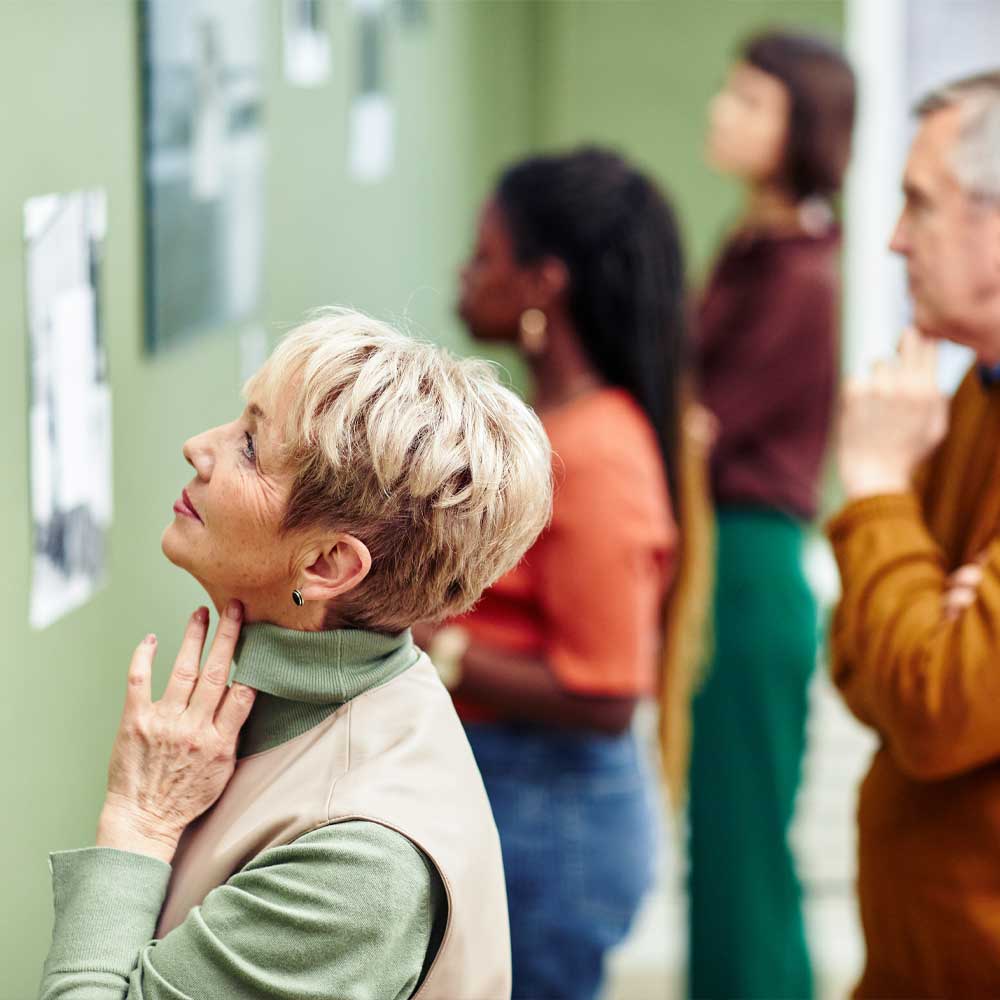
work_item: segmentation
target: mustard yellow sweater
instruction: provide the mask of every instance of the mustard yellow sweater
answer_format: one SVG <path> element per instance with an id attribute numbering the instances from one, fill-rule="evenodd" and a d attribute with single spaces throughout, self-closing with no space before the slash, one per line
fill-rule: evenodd
<path id="1" fill-rule="evenodd" d="M 985 389 L 972 371 L 954 398 L 949 435 L 921 473 L 914 494 L 872 497 L 851 504 L 828 526 L 844 586 L 832 633 L 832 674 L 851 711 L 879 734 L 882 743 L 863 786 L 859 806 L 859 896 L 868 952 L 867 966 L 857 993 L 859 997 L 1000 997 L 1000 387 Z M 952 623 L 943 617 L 942 599 L 948 573 L 982 555 L 987 559 L 977 602 Z"/>

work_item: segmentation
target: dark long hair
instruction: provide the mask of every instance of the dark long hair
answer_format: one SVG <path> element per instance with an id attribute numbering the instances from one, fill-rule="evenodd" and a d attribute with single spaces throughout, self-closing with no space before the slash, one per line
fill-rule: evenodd
<path id="1" fill-rule="evenodd" d="M 771 29 L 744 42 L 740 55 L 747 63 L 781 81 L 787 90 L 790 100 L 788 139 L 784 168 L 785 181 L 797 198 L 834 195 L 840 190 L 850 155 L 856 98 L 855 76 L 848 61 L 834 45 L 819 37 Z"/>
<path id="2" fill-rule="evenodd" d="M 524 265 L 552 256 L 563 261 L 569 273 L 568 312 L 589 362 L 607 383 L 627 390 L 647 415 L 657 435 L 672 501 L 679 508 L 678 438 L 680 379 L 687 360 L 683 300 L 683 256 L 674 212 L 653 183 L 616 153 L 598 148 L 584 148 L 567 154 L 534 157 L 515 164 L 502 174 L 496 193 L 498 204 L 511 233 L 516 258 Z"/>
<path id="3" fill-rule="evenodd" d="M 516 257 L 525 264 L 553 255 L 563 261 L 569 271 L 569 312 L 589 361 L 607 382 L 627 390 L 647 414 L 659 442 L 679 536 L 675 574 L 663 610 L 663 643 L 659 676 L 660 732 L 665 774 L 677 802 L 682 801 L 688 742 L 688 705 L 698 667 L 706 653 L 713 575 L 714 534 L 708 486 L 708 445 L 683 418 L 689 404 L 682 254 L 677 224 L 669 204 L 651 181 L 615 153 L 587 147 L 567 155 L 537 157 L 514 165 L 501 176 L 496 199 L 511 233 Z"/>

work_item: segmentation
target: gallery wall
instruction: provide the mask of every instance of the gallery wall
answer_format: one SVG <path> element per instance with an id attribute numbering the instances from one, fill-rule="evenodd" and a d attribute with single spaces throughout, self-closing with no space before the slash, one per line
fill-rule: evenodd
<path id="1" fill-rule="evenodd" d="M 153 686 L 161 687 L 185 617 L 203 598 L 195 584 L 164 561 L 158 541 L 180 487 L 190 478 L 179 449 L 187 436 L 232 417 L 238 408 L 244 323 L 221 328 L 150 355 L 144 345 L 139 19 L 132 0 L 14 0 L 0 5 L 0 136 L 0 299 L 6 308 L 0 406 L 6 476 L 0 499 L 4 544 L 0 577 L 2 789 L 6 808 L 0 835 L 0 1000 L 34 994 L 52 920 L 45 853 L 92 843 L 130 650 L 148 630 L 157 632 L 163 652 Z M 350 92 L 357 68 L 356 14 L 346 2 L 328 5 L 333 67 L 328 83 L 309 91 L 289 86 L 282 71 L 280 3 L 266 0 L 264 113 L 267 150 L 264 270 L 258 323 L 270 339 L 318 303 L 341 302 L 410 322 L 417 331 L 460 349 L 469 349 L 452 316 L 456 268 L 470 244 L 475 209 L 499 166 L 521 151 L 595 138 L 621 145 L 660 176 L 677 195 L 696 259 L 703 260 L 734 200 L 730 189 L 703 171 L 699 158 L 702 106 L 721 76 L 732 44 L 750 27 L 781 17 L 836 28 L 841 3 L 733 2 L 726 0 L 508 2 L 504 0 L 431 0 L 422 25 L 387 32 L 387 88 L 395 103 L 398 126 L 394 169 L 379 184 L 359 185 L 347 173 L 345 145 Z M 26 316 L 22 210 L 32 196 L 95 187 L 108 192 L 108 231 L 101 288 L 113 400 L 114 516 L 109 536 L 108 584 L 81 607 L 40 632 L 28 627 L 31 563 Z"/>

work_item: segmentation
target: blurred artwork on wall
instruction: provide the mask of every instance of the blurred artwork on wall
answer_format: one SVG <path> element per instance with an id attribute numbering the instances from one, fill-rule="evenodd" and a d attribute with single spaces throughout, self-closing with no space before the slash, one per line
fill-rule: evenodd
<path id="1" fill-rule="evenodd" d="M 283 8 L 284 64 L 285 77 L 292 85 L 305 88 L 318 87 L 329 80 L 331 68 L 331 46 L 325 18 L 326 13 L 324 0 L 284 0 Z"/>
<path id="2" fill-rule="evenodd" d="M 28 620 L 33 628 L 43 629 L 83 603 L 106 581 L 106 539 L 112 517 L 111 398 L 101 311 L 100 275 L 106 229 L 106 196 L 100 189 L 34 197 L 25 203 L 23 216 L 26 264 L 29 371 L 29 446 L 33 556 Z"/>
<path id="3" fill-rule="evenodd" d="M 391 173 L 395 152 L 395 111 L 386 87 L 386 21 L 384 0 L 353 0 L 353 6 L 357 14 L 359 51 L 357 87 L 353 96 L 348 120 L 348 165 L 350 176 L 359 183 L 372 184 L 383 180 Z"/>
<path id="4" fill-rule="evenodd" d="M 425 27 L 428 21 L 428 0 L 397 0 L 403 25 L 408 28 Z"/>
<path id="5" fill-rule="evenodd" d="M 262 0 L 143 0 L 142 11 L 144 98 L 143 118 L 146 280 L 146 339 L 153 352 L 195 334 L 244 320 L 257 313 L 262 269 L 264 209 L 264 146 L 262 130 Z"/>

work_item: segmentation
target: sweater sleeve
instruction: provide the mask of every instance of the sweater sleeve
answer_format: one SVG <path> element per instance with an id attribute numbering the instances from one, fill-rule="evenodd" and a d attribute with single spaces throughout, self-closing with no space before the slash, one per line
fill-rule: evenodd
<path id="1" fill-rule="evenodd" d="M 932 780 L 958 775 L 1000 757 L 1000 671 L 995 658 L 1000 627 L 1000 543 L 990 545 L 976 602 L 951 621 L 945 618 L 943 600 L 947 578 L 944 556 L 924 524 L 919 502 L 912 493 L 865 498 L 849 505 L 828 527 L 844 588 L 831 633 L 831 655 L 834 680 L 855 716 L 878 731 L 901 771 L 918 780 Z"/>
<path id="2" fill-rule="evenodd" d="M 99 848 L 56 854 L 52 859 L 56 919 L 52 947 L 44 968 L 40 997 L 45 1000 L 208 1000 L 330 996 L 351 1000 L 374 997 L 399 1000 L 410 996 L 421 978 L 436 923 L 446 909 L 443 885 L 428 859 L 406 837 L 372 822 L 347 822 L 312 831 L 289 844 L 264 851 L 190 912 L 184 922 L 160 940 L 151 940 L 166 890 L 170 867 L 146 856 Z"/>
<path id="3" fill-rule="evenodd" d="M 596 432 L 589 443 L 589 455 L 569 455 L 556 493 L 551 526 L 532 551 L 530 559 L 546 633 L 545 659 L 562 688 L 580 696 L 638 698 L 655 690 L 655 677 L 662 625 L 662 602 L 673 569 L 674 528 L 658 456 L 650 450 L 614 446 Z M 625 428 L 617 440 L 629 442 Z"/>

